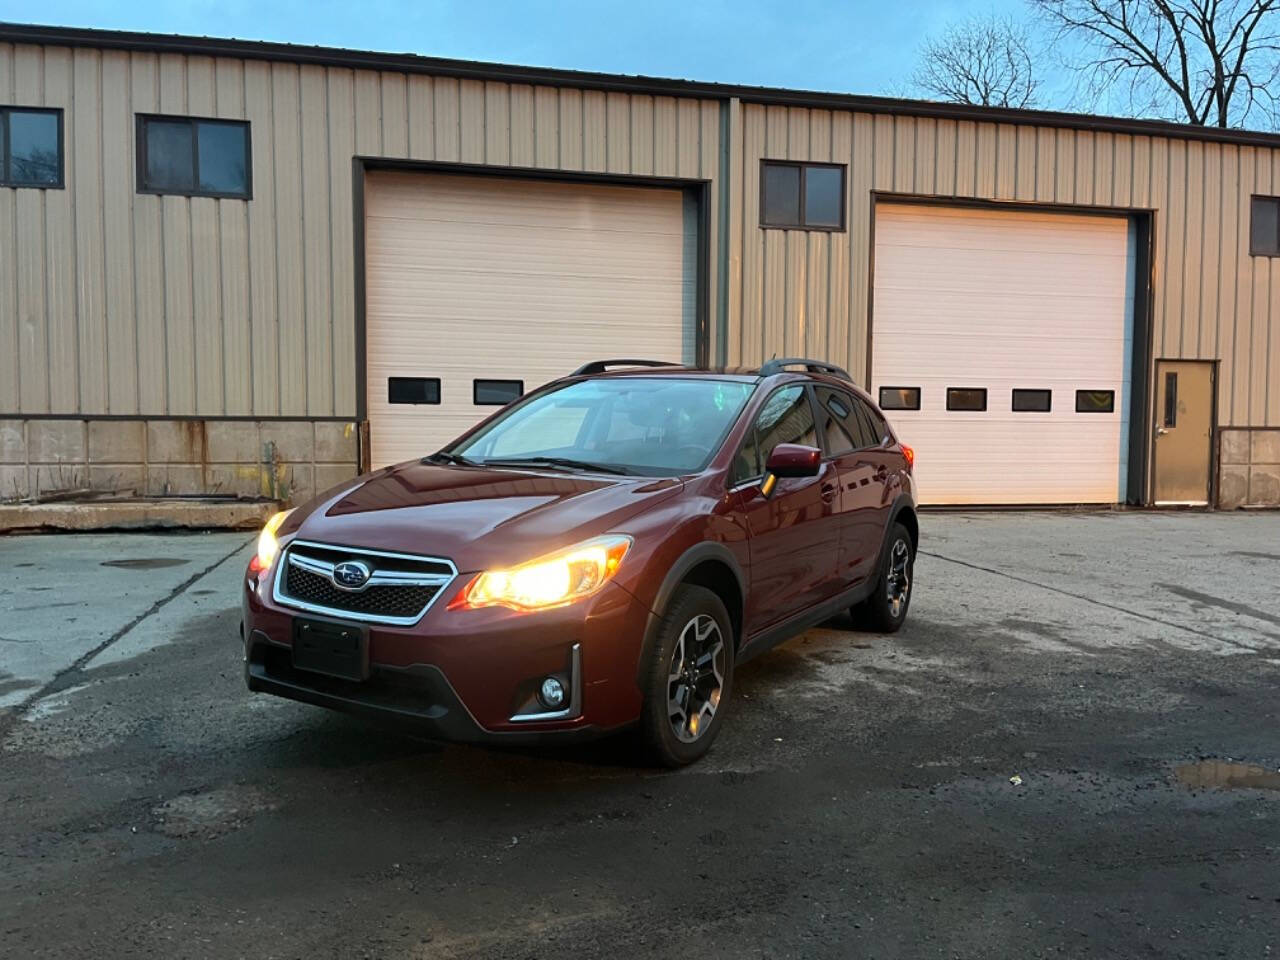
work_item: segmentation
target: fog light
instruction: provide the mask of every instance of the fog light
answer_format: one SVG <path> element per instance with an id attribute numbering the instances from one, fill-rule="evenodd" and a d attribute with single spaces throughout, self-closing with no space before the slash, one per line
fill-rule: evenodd
<path id="1" fill-rule="evenodd" d="M 564 687 L 560 680 L 555 677 L 546 677 L 542 683 L 538 695 L 539 699 L 543 706 L 553 709 L 559 708 L 564 704 L 565 696 Z"/>

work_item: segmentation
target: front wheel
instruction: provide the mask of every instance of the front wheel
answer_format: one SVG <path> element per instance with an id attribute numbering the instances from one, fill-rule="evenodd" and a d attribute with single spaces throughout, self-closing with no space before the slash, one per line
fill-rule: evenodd
<path id="1" fill-rule="evenodd" d="M 856 622 L 874 632 L 887 633 L 897 632 L 905 621 L 912 593 L 915 549 L 910 534 L 903 525 L 894 522 L 889 533 L 888 544 L 872 593 L 851 611 Z"/>
<path id="2" fill-rule="evenodd" d="M 706 754 L 720 729 L 730 693 L 733 673 L 733 635 L 726 607 L 716 594 L 702 587 L 685 585 L 676 589 L 662 618 L 644 676 L 644 701 L 639 732 L 654 760 L 666 766 L 676 767 L 691 763 Z"/>

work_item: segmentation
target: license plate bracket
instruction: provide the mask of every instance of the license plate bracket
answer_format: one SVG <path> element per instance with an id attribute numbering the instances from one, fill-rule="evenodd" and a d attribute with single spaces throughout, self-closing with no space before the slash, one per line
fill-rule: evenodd
<path id="1" fill-rule="evenodd" d="M 295 618 L 293 622 L 292 660 L 295 668 L 348 680 L 363 681 L 369 678 L 368 630 L 357 625 L 306 618 Z"/>

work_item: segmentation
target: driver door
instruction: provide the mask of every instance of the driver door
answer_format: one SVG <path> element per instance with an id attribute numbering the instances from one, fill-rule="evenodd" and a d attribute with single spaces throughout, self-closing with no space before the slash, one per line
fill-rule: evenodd
<path id="1" fill-rule="evenodd" d="M 778 478 L 770 495 L 766 496 L 762 487 L 767 456 L 780 442 L 819 447 L 809 389 L 801 383 L 778 388 L 764 403 L 735 460 L 730 482 L 744 514 L 749 535 L 750 569 L 743 635 L 748 638 L 839 592 L 838 568 L 839 530 L 837 512 L 839 487 L 838 474 L 830 460 L 824 459 L 816 476 Z"/>

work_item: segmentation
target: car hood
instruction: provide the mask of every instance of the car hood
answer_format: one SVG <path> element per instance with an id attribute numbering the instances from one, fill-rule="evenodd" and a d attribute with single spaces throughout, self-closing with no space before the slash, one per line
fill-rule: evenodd
<path id="1" fill-rule="evenodd" d="M 518 563 L 607 532 L 625 532 L 624 522 L 653 504 L 676 494 L 683 484 L 679 479 L 605 477 L 556 472 L 427 464 L 414 461 L 381 470 L 324 494 L 289 518 L 281 532 L 302 539 L 341 545 L 449 558 L 463 572 Z"/>

